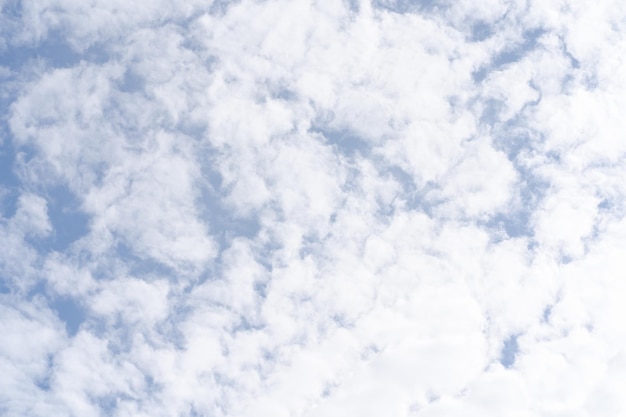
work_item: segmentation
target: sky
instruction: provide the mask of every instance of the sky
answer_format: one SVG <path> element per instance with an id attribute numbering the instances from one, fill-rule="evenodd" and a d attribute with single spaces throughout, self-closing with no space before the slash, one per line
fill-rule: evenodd
<path id="1" fill-rule="evenodd" d="M 123 1 L 119 0 L 0 0 L 0 414 L 4 416 L 226 417 L 453 416 L 569 417 L 626 415 L 626 216 L 626 2 L 615 0 L 186 0 Z"/>

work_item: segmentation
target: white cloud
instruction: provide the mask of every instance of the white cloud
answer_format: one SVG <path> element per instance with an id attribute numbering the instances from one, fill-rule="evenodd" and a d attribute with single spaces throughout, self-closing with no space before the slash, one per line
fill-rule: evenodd
<path id="1" fill-rule="evenodd" d="M 0 51 L 16 58 L 0 71 L 9 82 L 0 95 L 8 103 L 6 151 L 19 184 L 0 183 L 7 206 L 0 223 L 0 290 L 3 332 L 12 336 L 0 349 L 0 365 L 9 379 L 1 380 L 9 412 L 18 415 L 247 415 L 270 416 L 389 415 L 422 416 L 455 415 L 619 415 L 626 405 L 620 395 L 624 373 L 623 286 L 624 213 L 623 68 L 623 8 L 614 2 L 461 2 L 454 3 L 269 1 L 154 3 L 48 1 L 25 4 L 7 19 L 14 24 Z M 66 190 L 87 226 L 62 250 L 50 241 L 79 222 L 58 220 L 58 189 Z M 85 310 L 76 334 L 67 335 L 61 298 L 71 300 Z M 71 57 L 51 60 L 56 45 Z M 25 336 L 38 333 L 46 344 Z M 30 58 L 19 61 L 18 47 Z M 38 48 L 48 48 L 37 61 Z"/>
<path id="2" fill-rule="evenodd" d="M 26 304 L 17 298 L 2 294 L 0 305 L 0 329 L 4 340 L 0 349 L 0 369 L 4 377 L 0 380 L 1 394 L 3 412 L 13 415 L 28 413 L 32 415 L 61 415 L 62 405 L 47 396 L 44 387 L 52 385 L 54 376 L 51 367 L 51 360 L 67 343 L 62 325 L 41 299 L 37 298 Z"/>
<path id="3" fill-rule="evenodd" d="M 47 214 L 47 205 L 46 200 L 41 197 L 31 194 L 24 194 L 19 197 L 17 205 L 17 211 L 10 221 L 10 225 L 18 230 L 18 233 L 28 235 L 48 235 L 52 229 Z"/>
<path id="4" fill-rule="evenodd" d="M 479 218 L 485 218 L 505 208 L 510 202 L 512 197 L 511 192 L 515 187 L 517 175 L 509 160 L 502 152 L 498 152 L 484 139 L 479 139 L 477 144 L 470 143 L 462 161 L 456 166 L 452 167 L 449 176 L 442 178 L 440 184 L 442 190 L 429 193 L 428 197 L 436 202 L 441 202 L 443 216 L 448 216 L 456 218 L 465 216 Z"/>
<path id="5" fill-rule="evenodd" d="M 115 281 L 103 285 L 99 292 L 90 301 L 90 309 L 96 314 L 106 317 L 113 316 L 114 320 L 120 320 L 124 322 L 129 322 L 136 326 L 137 324 L 149 326 L 166 318 L 168 313 L 167 298 L 167 283 L 158 281 L 150 283 L 135 279 L 116 279 Z"/>
<path id="6" fill-rule="evenodd" d="M 41 263 L 41 258 L 37 252 L 29 243 L 28 239 L 46 238 L 52 230 L 48 217 L 46 200 L 39 196 L 28 193 L 21 194 L 16 203 L 16 212 L 8 219 L 0 218 L 0 239 L 4 242 L 0 257 L 0 276 L 9 284 L 9 289 L 15 289 L 26 294 L 36 284 L 39 279 L 38 269 Z"/>
<path id="7" fill-rule="evenodd" d="M 113 358 L 106 341 L 86 332 L 79 332 L 68 348 L 59 353 L 55 359 L 55 368 L 53 392 L 61 400 L 71 413 L 92 416 L 97 416 L 101 414 L 102 401 L 113 401 L 113 405 L 120 396 L 138 397 L 137 393 L 143 388 L 144 378 L 135 365 L 121 358 Z"/>

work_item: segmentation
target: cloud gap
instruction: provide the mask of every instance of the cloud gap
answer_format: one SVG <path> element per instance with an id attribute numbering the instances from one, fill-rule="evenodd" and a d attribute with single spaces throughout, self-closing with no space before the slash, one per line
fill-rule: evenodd
<path id="1" fill-rule="evenodd" d="M 104 45 L 94 45 L 83 51 L 77 51 L 66 39 L 64 34 L 59 31 L 51 31 L 46 38 L 34 45 L 26 45 L 12 46 L 0 54 L 0 65 L 4 65 L 17 72 L 21 72 L 24 67 L 31 66 L 35 60 L 42 60 L 48 66 L 55 68 L 68 68 L 76 66 L 82 61 L 86 61 L 98 64 L 101 64 L 109 60 L 109 56 L 106 52 Z"/>
<path id="2" fill-rule="evenodd" d="M 3 143 L 0 142 L 0 218 L 11 218 L 16 212 L 18 204 L 19 192 L 19 180 L 13 169 L 16 156 L 10 143 L 8 140 Z"/>
<path id="3" fill-rule="evenodd" d="M 509 120 L 501 122 L 498 117 L 486 121 L 491 131 L 493 138 L 493 145 L 495 149 L 505 152 L 509 160 L 514 164 L 518 164 L 518 158 L 530 153 L 535 149 L 537 142 L 543 140 L 542 134 L 533 130 L 526 125 L 526 115 L 524 111 L 527 107 L 537 105 L 540 99 L 535 102 L 531 102 L 526 104 L 522 110 Z M 498 100 L 493 100 L 497 103 L 495 111 L 499 113 L 505 104 Z"/>
<path id="4" fill-rule="evenodd" d="M 500 115 L 502 111 L 506 107 L 505 103 L 501 100 L 496 99 L 492 98 L 489 98 L 483 101 L 483 108 L 479 120 L 480 123 L 492 126 L 496 125 L 500 120 Z"/>
<path id="5" fill-rule="evenodd" d="M 171 276 L 176 276 L 176 269 L 156 260 L 136 253 L 130 246 L 123 242 L 119 241 L 115 246 L 113 251 L 114 257 L 117 261 L 121 261 L 127 269 L 127 273 L 132 276 L 140 278 L 147 278 Z"/>
<path id="6" fill-rule="evenodd" d="M 96 402 L 103 414 L 108 415 L 114 415 L 118 407 L 119 400 L 126 396 L 127 399 L 131 399 L 130 397 L 121 393 L 111 393 L 111 394 L 99 396 L 96 398 Z"/>
<path id="7" fill-rule="evenodd" d="M 360 157 L 358 156 L 367 157 L 372 153 L 371 145 L 364 139 L 347 129 L 334 129 L 318 127 L 310 131 L 320 134 L 324 137 L 326 143 L 334 147 L 337 151 L 339 153 L 350 158 Z"/>
<path id="8" fill-rule="evenodd" d="M 475 83 L 479 83 L 486 79 L 490 72 L 499 70 L 522 59 L 525 55 L 534 50 L 538 46 L 540 38 L 547 32 L 542 28 L 527 30 L 522 34 L 522 42 L 515 43 L 492 55 L 488 63 L 482 66 L 477 70 L 473 72 L 472 77 Z"/>
<path id="9" fill-rule="evenodd" d="M 535 234 L 532 225 L 532 217 L 535 210 L 547 194 L 549 187 L 548 183 L 540 180 L 527 171 L 518 169 L 521 178 L 520 187 L 517 194 L 519 201 L 518 209 L 512 212 L 505 221 L 508 226 L 507 233 L 513 233 L 513 236 L 527 236 L 531 237 Z"/>
<path id="10" fill-rule="evenodd" d="M 90 216 L 80 210 L 80 201 L 76 196 L 68 187 L 62 186 L 58 186 L 51 188 L 48 192 L 48 215 L 54 231 L 49 241 L 46 245 L 51 249 L 59 251 L 64 251 L 73 243 L 89 233 L 89 224 Z"/>
<path id="11" fill-rule="evenodd" d="M 360 5 L 358 0 L 344 0 L 344 3 L 347 3 L 348 9 L 353 13 L 358 14 L 360 10 Z"/>
<path id="12" fill-rule="evenodd" d="M 0 12 L 3 16 L 7 16 L 10 18 L 14 18 L 14 17 L 18 18 L 22 17 L 23 13 L 23 6 L 22 1 L 18 0 L 7 0 L 2 3 L 2 7 L 0 8 Z"/>
<path id="13" fill-rule="evenodd" d="M 144 77 L 139 74 L 131 69 L 127 69 L 124 73 L 123 77 L 117 84 L 119 91 L 129 93 L 143 92 L 145 87 L 145 81 Z"/>
<path id="14" fill-rule="evenodd" d="M 488 220 L 485 224 L 489 229 L 503 230 L 508 238 L 528 237 L 532 237 L 534 233 L 530 225 L 530 218 L 532 211 L 528 210 L 522 210 L 517 212 L 499 213 Z"/>
<path id="15" fill-rule="evenodd" d="M 0 294 L 8 294 L 12 291 L 11 290 L 7 283 L 8 283 L 8 280 L 0 276 Z"/>
<path id="16" fill-rule="evenodd" d="M 79 301 L 70 297 L 57 296 L 52 299 L 50 303 L 52 309 L 56 312 L 58 317 L 65 323 L 66 330 L 70 336 L 74 336 L 78 331 L 81 325 L 86 319 L 86 311 Z"/>
<path id="17" fill-rule="evenodd" d="M 512 335 L 504 341 L 503 347 L 501 351 L 500 359 L 500 363 L 506 368 L 511 368 L 514 366 L 519 350 L 518 339 L 519 335 Z"/>
<path id="18" fill-rule="evenodd" d="M 244 216 L 240 215 L 236 216 L 231 207 L 224 203 L 224 197 L 228 194 L 222 185 L 222 178 L 220 174 L 213 170 L 207 170 L 203 174 L 205 184 L 201 187 L 198 203 L 201 209 L 200 215 L 208 225 L 209 230 L 211 234 L 216 240 L 219 246 L 221 252 L 229 247 L 234 239 L 243 237 L 246 238 L 252 238 L 256 236 L 262 228 L 258 217 L 259 213 L 254 213 Z"/>
<path id="19" fill-rule="evenodd" d="M 242 0 L 213 0 L 208 10 L 209 14 L 216 16 L 223 16 L 228 13 L 231 8 L 236 6 L 240 4 Z"/>
<path id="20" fill-rule="evenodd" d="M 401 14 L 419 11 L 432 11 L 438 6 L 439 0 L 374 0 L 372 4 L 376 7 Z"/>
<path id="21" fill-rule="evenodd" d="M 549 323 L 552 313 L 553 305 L 548 305 L 544 310 L 542 316 L 542 322 L 545 323 Z"/>
<path id="22" fill-rule="evenodd" d="M 40 389 L 45 392 L 49 392 L 52 387 L 51 382 L 52 384 L 51 378 L 53 374 L 54 370 L 54 359 L 53 355 L 47 355 L 46 362 L 46 370 L 43 376 L 35 381 L 35 385 Z"/>
<path id="23" fill-rule="evenodd" d="M 471 27 L 470 32 L 470 36 L 469 38 L 471 42 L 481 42 L 489 38 L 495 33 L 494 26 L 484 21 L 476 21 Z"/>
<path id="24" fill-rule="evenodd" d="M 188 319 L 194 309 L 189 306 L 182 306 L 179 304 L 181 300 L 172 301 L 175 305 L 171 310 L 169 317 L 166 320 L 156 324 L 155 329 L 159 336 L 161 336 L 158 343 L 172 346 L 176 350 L 181 350 L 185 349 L 187 342 L 184 333 L 179 327 L 179 323 L 181 323 Z"/>
<path id="25" fill-rule="evenodd" d="M 541 355 L 554 347 L 534 333 L 552 319 L 551 291 L 568 280 L 568 290 L 592 296 L 614 288 L 617 302 L 606 311 L 619 311 L 619 280 L 622 225 L 622 165 L 614 159 L 620 143 L 595 141 L 586 155 L 583 147 L 548 151 L 552 125 L 594 110 L 603 116 L 599 134 L 620 132 L 620 64 L 607 57 L 618 45 L 602 34 L 573 30 L 619 12 L 600 10 L 588 21 L 585 8 L 538 3 L 530 10 L 497 0 L 484 4 L 442 1 L 375 0 L 369 4 L 355 0 L 336 2 L 191 1 L 183 6 L 160 0 L 156 6 L 94 2 L 87 17 L 84 6 L 71 0 L 26 6 L 5 0 L 0 55 L 14 62 L 1 70 L 0 111 L 8 112 L 15 97 L 21 97 L 11 116 L 26 144 L 21 149 L 5 122 L 0 157 L 1 231 L 13 247 L 1 254 L 0 298 L 10 302 L 14 350 L 0 349 L 0 360 L 25 375 L 0 394 L 15 415 L 29 414 L 33 401 L 60 408 L 57 414 L 154 414 L 155 409 L 174 415 L 296 415 L 301 414 L 378 416 L 391 409 L 401 413 L 482 414 L 548 412 L 554 401 L 574 410 L 581 392 L 590 410 L 607 397 L 595 388 L 587 394 L 588 366 L 573 359 L 570 368 L 581 378 L 566 378 Z M 550 212 L 550 196 L 566 205 L 563 188 L 595 227 L 586 235 L 590 249 L 569 258 L 560 241 L 574 240 L 568 212 Z M 590 310 L 586 297 L 573 294 L 585 306 L 563 305 L 563 320 L 577 320 L 571 309 L 589 310 L 589 328 L 619 329 L 619 323 Z M 585 335 L 598 348 L 585 351 L 601 367 L 606 363 L 599 331 Z M 597 126 L 575 119 L 564 134 L 587 134 Z M 616 87 L 611 100 L 590 89 L 599 81 Z M 498 340 L 483 328 L 490 314 L 497 315 Z M 411 142 L 421 120 L 427 125 L 424 142 Z M 486 348 L 492 340 L 496 362 L 485 368 Z M 520 327 L 532 330 L 523 340 L 524 366 L 520 366 Z M 573 338 L 563 338 L 559 348 L 580 350 Z M 27 37 L 33 41 L 21 56 L 16 45 Z M 593 108 L 573 106 L 575 97 L 595 103 Z M 89 197 L 89 217 L 83 211 L 80 189 Z M 58 79 L 47 73 L 79 65 Z M 528 26 L 549 24 L 550 37 Z M 168 142 L 150 141 L 159 131 L 168 137 Z M 115 34 L 137 41 L 134 50 Z M 50 352 L 59 352 L 59 362 L 50 366 Z M 211 74 L 213 58 L 224 75 Z M 65 142 L 63 136 L 77 133 L 81 140 Z M 540 115 L 532 109 L 544 93 Z M 609 373 L 597 385 L 612 386 Z M 595 192 L 576 193 L 580 186 L 592 187 Z M 586 280 L 590 270 L 605 279 Z M 572 54 L 557 43 L 566 38 Z M 30 194 L 30 207 L 17 199 Z M 520 402 L 519 383 L 528 389 Z M 375 345 L 390 348 L 380 356 Z"/>

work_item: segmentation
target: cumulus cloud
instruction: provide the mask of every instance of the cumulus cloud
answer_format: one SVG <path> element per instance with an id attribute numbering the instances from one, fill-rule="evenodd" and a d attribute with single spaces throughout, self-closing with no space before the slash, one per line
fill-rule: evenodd
<path id="1" fill-rule="evenodd" d="M 626 336 L 618 318 L 623 317 L 624 185 L 624 37 L 626 9 L 615 1 L 586 2 L 458 1 L 235 1 L 81 2 L 50 0 L 35 2 L 0 1 L 0 165 L 0 326 L 7 342 L 0 343 L 0 411 L 8 415 L 153 416 L 261 416 L 620 415 L 626 407 L 623 400 Z"/>

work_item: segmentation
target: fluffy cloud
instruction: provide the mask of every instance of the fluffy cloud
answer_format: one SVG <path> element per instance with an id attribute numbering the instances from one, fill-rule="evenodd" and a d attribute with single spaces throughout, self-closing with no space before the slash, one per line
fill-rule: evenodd
<path id="1" fill-rule="evenodd" d="M 0 121 L 0 173 L 0 324 L 8 342 L 0 344 L 0 410 L 8 415 L 259 416 L 619 415 L 626 406 L 622 397 L 626 338 L 618 317 L 623 316 L 624 187 L 623 62 L 625 9 L 614 1 L 559 3 L 491 0 L 487 2 L 377 1 L 314 2 L 284 1 L 90 2 L 50 0 L 36 3 L 0 2 L 3 39 L 0 44 L 0 106 L 6 115 Z"/>

